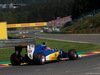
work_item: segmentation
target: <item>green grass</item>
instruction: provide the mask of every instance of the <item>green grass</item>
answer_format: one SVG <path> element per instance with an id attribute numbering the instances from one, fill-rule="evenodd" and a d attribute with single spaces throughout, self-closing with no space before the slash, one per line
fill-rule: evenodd
<path id="1" fill-rule="evenodd" d="M 100 44 L 86 43 L 79 43 L 73 42 L 75 43 L 71 42 L 59 41 L 51 40 L 41 39 L 37 38 L 36 40 L 37 44 L 41 44 L 41 42 L 47 42 L 47 46 L 53 49 L 54 48 L 56 48 L 64 50 L 66 52 L 68 52 L 69 49 L 77 49 L 75 50 L 79 52 L 83 51 L 85 52 L 86 51 L 92 51 L 100 49 Z M 8 48 L 6 49 L 0 49 L 0 62 L 3 61 L 9 61 L 10 59 L 11 54 L 15 52 L 14 48 Z M 26 53 L 25 51 L 27 50 L 23 50 L 22 55 Z"/>
<path id="2" fill-rule="evenodd" d="M 87 43 L 83 43 L 71 42 L 60 41 L 52 40 L 41 39 L 37 38 L 37 40 L 36 38 L 37 44 L 41 44 L 41 42 L 47 42 L 47 46 L 53 49 L 54 48 L 56 48 L 64 50 L 66 52 L 68 52 L 69 49 L 76 49 L 76 51 L 92 51 L 100 49 L 100 44 Z"/>
<path id="3" fill-rule="evenodd" d="M 0 62 L 3 61 L 9 61 L 10 60 L 10 56 L 13 52 L 14 54 L 14 48 L 9 48 L 5 49 L 0 49 Z"/>
<path id="4" fill-rule="evenodd" d="M 96 15 L 96 16 L 91 17 L 83 20 L 76 23 L 75 25 L 77 25 L 75 29 L 77 30 L 88 29 L 88 27 L 89 27 L 91 23 L 93 23 L 93 27 L 91 28 L 100 28 L 100 20 L 99 22 L 100 18 L 100 15 Z"/>
<path id="5" fill-rule="evenodd" d="M 10 59 L 11 54 L 15 52 L 15 48 L 3 48 L 5 49 L 0 49 L 0 62 L 3 61 L 9 61 Z M 27 54 L 26 53 L 26 49 L 23 49 L 21 55 Z"/>

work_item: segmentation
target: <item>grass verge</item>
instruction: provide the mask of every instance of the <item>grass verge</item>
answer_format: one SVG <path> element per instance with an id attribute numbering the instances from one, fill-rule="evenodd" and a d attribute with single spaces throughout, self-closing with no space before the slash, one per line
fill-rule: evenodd
<path id="1" fill-rule="evenodd" d="M 0 49 L 0 62 L 3 61 L 9 61 L 10 59 L 11 54 L 14 53 L 14 48 L 6 48 L 8 49 L 3 48 L 5 49 Z"/>
<path id="2" fill-rule="evenodd" d="M 80 51 L 92 51 L 100 49 L 100 44 L 88 43 L 81 43 L 73 42 L 59 41 L 54 40 L 42 39 L 37 38 L 37 40 L 36 38 L 37 44 L 41 44 L 41 42 L 47 42 L 47 44 L 46 45 L 51 48 L 54 49 L 52 48 L 56 48 L 64 50 L 66 52 L 68 52 L 69 49 L 77 49 L 75 50 L 79 52 Z"/>
<path id="3" fill-rule="evenodd" d="M 90 51 L 99 50 L 100 48 L 100 44 L 87 43 L 83 43 L 69 42 L 60 41 L 52 40 L 42 39 L 36 38 L 36 40 L 37 44 L 41 44 L 41 42 L 47 42 L 47 46 L 53 49 L 54 48 L 56 48 L 64 50 L 66 52 L 68 52 L 69 49 L 76 49 L 77 52 L 80 52 L 85 51 L 83 52 Z M 0 49 L 0 62 L 3 61 L 9 61 L 10 59 L 11 54 L 14 53 L 15 49 L 14 51 L 14 48 L 8 48 L 6 49 Z M 24 51 L 25 53 L 25 50 Z"/>

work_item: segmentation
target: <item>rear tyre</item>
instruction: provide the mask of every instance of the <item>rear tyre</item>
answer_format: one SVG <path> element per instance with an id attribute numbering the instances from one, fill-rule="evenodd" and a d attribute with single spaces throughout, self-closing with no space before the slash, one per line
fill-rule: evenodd
<path id="1" fill-rule="evenodd" d="M 77 51 L 76 53 L 75 49 L 70 49 L 68 53 L 69 59 L 70 60 L 74 60 L 78 58 Z"/>
<path id="2" fill-rule="evenodd" d="M 11 64 L 14 65 L 20 65 L 20 57 L 17 57 L 15 53 L 13 53 L 10 58 Z"/>
<path id="3" fill-rule="evenodd" d="M 41 65 L 45 64 L 46 60 L 46 57 L 44 53 L 36 53 L 34 56 L 34 62 L 37 64 Z"/>

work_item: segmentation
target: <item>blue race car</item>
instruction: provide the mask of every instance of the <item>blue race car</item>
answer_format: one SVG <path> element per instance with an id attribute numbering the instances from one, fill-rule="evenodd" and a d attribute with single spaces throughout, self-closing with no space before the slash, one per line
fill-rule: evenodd
<path id="1" fill-rule="evenodd" d="M 11 64 L 14 65 L 20 65 L 20 63 L 31 63 L 31 64 L 33 63 L 38 64 L 42 64 L 40 65 L 47 63 L 45 62 L 60 60 L 65 59 L 74 60 L 78 58 L 77 51 L 76 53 L 75 49 L 71 49 L 67 52 L 69 53 L 65 53 L 63 50 L 55 49 L 50 49 L 50 47 L 46 47 L 45 42 L 42 43 L 44 44 L 38 45 L 35 47 L 35 45 L 21 45 L 15 46 L 15 53 L 12 54 L 10 58 Z M 23 48 L 24 48 L 28 49 L 26 50 L 27 54 L 26 53 L 24 57 L 23 55 L 22 57 L 21 52 Z"/>

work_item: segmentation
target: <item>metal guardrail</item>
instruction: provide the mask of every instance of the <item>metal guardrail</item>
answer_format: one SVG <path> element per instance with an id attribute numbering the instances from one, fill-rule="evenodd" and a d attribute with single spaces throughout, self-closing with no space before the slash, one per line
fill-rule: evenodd
<path id="1" fill-rule="evenodd" d="M 17 46 L 16 45 L 29 44 L 36 44 L 36 42 L 34 38 L 25 38 L 21 39 L 10 39 L 4 40 L 0 40 L 0 48 L 13 47 Z"/>
<path id="2" fill-rule="evenodd" d="M 66 34 L 66 32 L 46 32 L 44 33 L 53 34 Z"/>
<path id="3" fill-rule="evenodd" d="M 40 32 L 41 30 L 42 29 L 39 29 L 35 30 L 15 30 L 9 31 L 8 29 L 7 33 L 10 34 L 18 34 L 23 33 L 36 32 Z"/>

